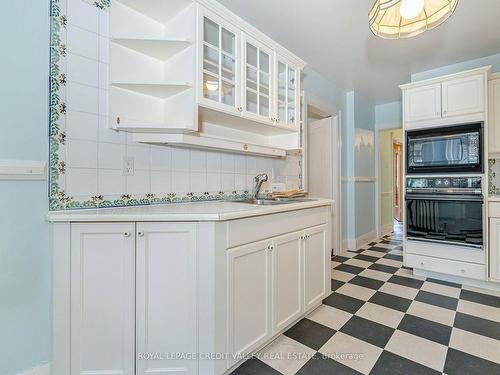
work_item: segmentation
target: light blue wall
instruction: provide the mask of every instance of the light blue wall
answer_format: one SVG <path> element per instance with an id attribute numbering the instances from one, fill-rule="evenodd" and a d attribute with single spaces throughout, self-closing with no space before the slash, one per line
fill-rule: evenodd
<path id="1" fill-rule="evenodd" d="M 417 81 L 438 77 L 444 75 L 456 73 L 463 71 L 481 67 L 485 66 L 492 65 L 492 72 L 500 72 L 500 54 L 497 54 L 480 58 L 449 65 L 426 71 L 412 74 L 411 77 L 412 82 Z"/>
<path id="2" fill-rule="evenodd" d="M 45 221 L 48 204 L 46 182 L 24 182 L 0 181 L 0 375 L 11 375 L 41 363 L 49 361 L 50 353 L 50 257 L 48 242 L 48 227 Z M 48 153 L 48 87 L 49 1 L 16 0 L 8 3 L 8 10 L 3 10 L 0 25 L 3 53 L 0 62 L 2 76 L 0 88 L 1 116 L 0 159 L 46 160 Z"/>
<path id="3" fill-rule="evenodd" d="M 385 129 L 389 129 L 398 128 L 402 127 L 402 105 L 401 101 L 396 101 L 388 103 L 375 106 L 375 120 L 376 126 L 378 130 Z"/>

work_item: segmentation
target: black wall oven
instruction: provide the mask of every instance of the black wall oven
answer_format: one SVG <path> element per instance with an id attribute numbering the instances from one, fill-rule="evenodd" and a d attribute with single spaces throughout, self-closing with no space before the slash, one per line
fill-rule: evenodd
<path id="1" fill-rule="evenodd" d="M 412 131 L 406 132 L 406 174 L 458 173 L 483 173 L 483 123 L 476 123 L 464 125 Z"/>
<path id="2" fill-rule="evenodd" d="M 406 204 L 406 234 L 408 239 L 471 247 L 479 249 L 483 248 L 483 222 L 484 212 L 483 205 L 484 201 L 481 188 L 481 177 L 451 177 L 447 178 L 433 177 L 420 178 L 412 177 L 407 179 Z"/>

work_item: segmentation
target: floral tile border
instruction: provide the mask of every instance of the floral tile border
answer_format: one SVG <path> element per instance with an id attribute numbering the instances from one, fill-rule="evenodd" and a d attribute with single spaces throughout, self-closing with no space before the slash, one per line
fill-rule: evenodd
<path id="1" fill-rule="evenodd" d="M 496 176 L 495 167 L 497 160 L 493 159 L 489 159 L 488 168 L 489 171 L 488 176 L 489 181 L 488 182 L 488 191 L 490 195 L 495 195 L 500 187 L 500 186 L 496 186 Z"/>
<path id="2" fill-rule="evenodd" d="M 125 194 L 118 199 L 109 199 L 101 195 L 95 195 L 84 201 L 77 201 L 74 197 L 68 196 L 60 186 L 58 180 L 66 174 L 66 165 L 60 152 L 66 141 L 66 133 L 61 129 L 60 122 L 66 114 L 66 103 L 61 97 L 61 91 L 66 85 L 66 76 L 61 70 L 60 64 L 61 58 L 65 57 L 67 47 L 62 38 L 62 32 L 67 26 L 67 17 L 61 10 L 61 0 L 51 0 L 50 7 L 50 73 L 49 94 L 50 98 L 49 135 L 49 157 L 50 161 L 49 186 L 49 210 L 63 210 L 89 208 L 101 208 L 172 203 L 225 200 L 239 200 L 246 199 L 250 196 L 248 191 L 214 192 L 188 193 L 182 196 L 175 193 L 170 193 L 163 195 L 147 194 L 143 196 L 136 196 Z M 110 0 L 94 0 L 92 4 L 102 10 L 106 10 L 110 5 Z"/>

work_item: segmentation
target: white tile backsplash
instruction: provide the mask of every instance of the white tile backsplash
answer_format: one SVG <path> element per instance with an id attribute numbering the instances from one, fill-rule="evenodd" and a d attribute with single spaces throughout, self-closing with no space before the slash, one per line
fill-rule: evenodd
<path id="1" fill-rule="evenodd" d="M 100 195 L 106 200 L 112 201 L 126 194 L 139 199 L 149 194 L 164 196 L 172 192 L 181 197 L 189 193 L 200 195 L 207 191 L 211 194 L 251 191 L 254 176 L 258 173 L 271 173 L 272 169 L 279 172 L 292 187 L 299 184 L 300 165 L 298 157 L 289 157 L 285 160 L 196 149 L 144 145 L 133 142 L 133 135 L 112 130 L 108 124 L 115 120 L 108 117 L 109 55 L 109 11 L 99 10 L 91 0 L 67 0 L 68 24 L 60 35 L 61 41 L 67 45 L 66 55 L 60 58 L 59 71 L 66 74 L 66 85 L 62 85 L 58 94 L 66 106 L 66 112 L 59 120 L 60 129 L 65 132 L 66 141 L 59 145 L 59 158 L 66 164 L 66 171 L 58 177 L 59 186 L 69 196 L 81 202 Z M 123 176 L 123 160 L 125 156 L 134 158 L 134 175 Z"/>

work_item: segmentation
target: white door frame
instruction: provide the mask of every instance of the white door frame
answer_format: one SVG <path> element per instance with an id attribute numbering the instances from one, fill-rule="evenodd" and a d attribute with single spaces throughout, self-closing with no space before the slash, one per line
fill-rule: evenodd
<path id="1" fill-rule="evenodd" d="M 338 233 L 336 239 L 332 235 L 332 244 L 335 254 L 340 254 L 342 251 L 342 243 L 343 239 L 342 232 L 342 193 L 341 172 L 342 141 L 341 134 L 341 111 L 333 105 L 309 93 L 303 91 L 302 114 L 301 118 L 303 155 L 302 158 L 302 168 L 303 186 L 307 191 L 308 185 L 307 156 L 307 140 L 308 108 L 312 107 L 315 113 L 319 114 L 323 117 L 332 117 L 333 124 L 337 123 L 337 134 L 335 134 L 335 129 L 332 129 L 332 146 L 334 145 L 335 139 L 335 135 L 337 136 L 336 145 L 338 162 L 334 166 L 333 174 L 332 188 L 336 188 L 332 193 L 335 202 L 333 206 L 332 214 L 333 218 L 333 227 Z M 335 190 L 338 192 L 334 195 Z"/>

